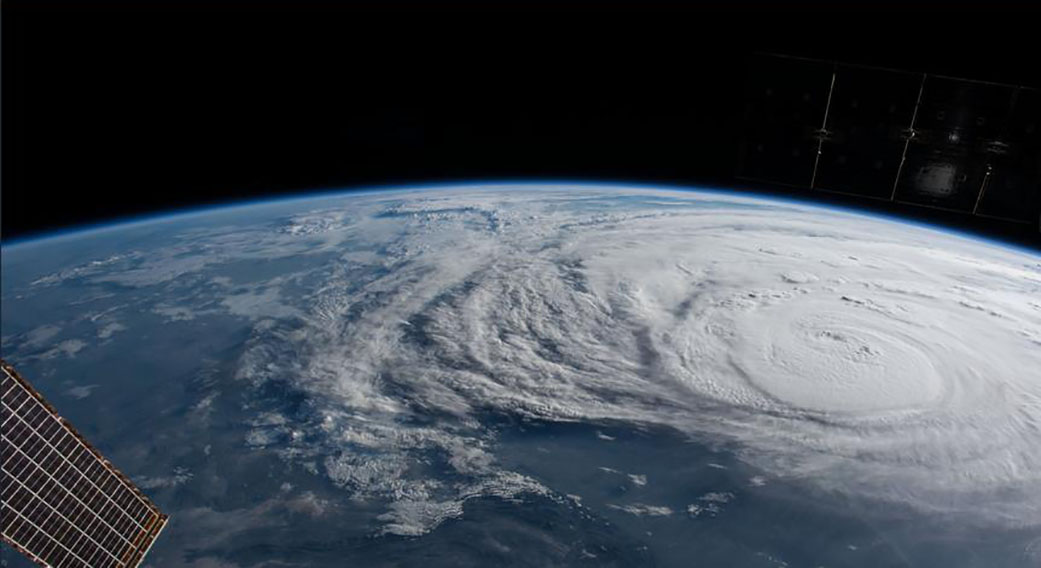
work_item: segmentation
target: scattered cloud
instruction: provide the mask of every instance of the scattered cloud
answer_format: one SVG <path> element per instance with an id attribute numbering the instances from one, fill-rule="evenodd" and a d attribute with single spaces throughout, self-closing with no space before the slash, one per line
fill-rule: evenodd
<path id="1" fill-rule="evenodd" d="M 37 358 L 45 360 L 49 360 L 61 357 L 70 358 L 74 358 L 76 354 L 87 346 L 87 342 L 77 339 L 69 339 L 60 342 L 52 348 L 38 355 Z"/>
<path id="2" fill-rule="evenodd" d="M 93 390 L 101 386 L 98 384 L 92 384 L 88 385 L 82 385 L 73 387 L 67 390 L 63 393 L 67 396 L 78 399 L 83 399 L 91 396 Z"/>
<path id="3" fill-rule="evenodd" d="M 652 517 L 669 516 L 673 514 L 673 510 L 666 506 L 657 506 L 638 503 L 624 505 L 608 504 L 607 506 L 612 509 L 619 510 L 635 516 L 648 517 Z"/>
<path id="4" fill-rule="evenodd" d="M 159 476 L 139 476 L 135 478 L 135 482 L 142 488 L 146 489 L 167 488 L 174 488 L 188 483 L 195 476 L 189 469 L 181 467 L 177 467 L 169 475 Z"/>
<path id="5" fill-rule="evenodd" d="M 117 322 L 110 322 L 98 329 L 97 336 L 100 339 L 107 339 L 112 337 L 116 333 L 127 329 L 127 327 Z"/>

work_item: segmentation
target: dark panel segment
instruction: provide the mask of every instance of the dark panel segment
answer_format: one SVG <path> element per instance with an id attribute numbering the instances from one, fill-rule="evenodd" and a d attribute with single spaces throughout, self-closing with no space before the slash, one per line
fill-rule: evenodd
<path id="1" fill-rule="evenodd" d="M 827 135 L 823 142 L 814 188 L 888 199 L 891 194 L 905 146 L 906 132 L 911 123 L 924 75 L 872 68 L 840 66 L 837 71 L 826 127 Z"/>
<path id="2" fill-rule="evenodd" d="M 907 204 L 1031 224 L 1041 222 L 1041 91 L 1032 88 L 871 67 L 763 54 L 751 60 L 746 85 L 738 177 L 762 182 L 850 194 Z"/>
<path id="3" fill-rule="evenodd" d="M 834 65 L 823 62 L 772 56 L 760 56 L 752 59 L 745 95 L 743 132 L 739 158 L 739 177 L 788 185 L 808 186 L 812 179 L 818 144 L 817 132 L 823 125 Z"/>
<path id="4" fill-rule="evenodd" d="M 2 457 L 2 539 L 40 565 L 132 568 L 138 565 L 165 524 L 166 517 L 44 400 L 27 381 L 0 360 L 3 428 L 1 449 Z"/>
<path id="5" fill-rule="evenodd" d="M 915 134 L 911 139 L 897 185 L 895 199 L 902 201 L 972 213 L 987 173 L 988 147 L 1001 138 L 1004 126 L 1007 122 L 1015 87 L 979 83 L 962 80 L 929 76 L 926 80 L 915 126 Z"/>
<path id="6" fill-rule="evenodd" d="M 988 143 L 984 149 L 986 159 L 985 182 L 981 194 L 975 207 L 977 214 L 994 216 L 1031 222 L 1037 221 L 1041 206 L 1041 92 L 1027 89 L 1018 89 L 1013 95 L 1012 108 L 999 138 Z"/>

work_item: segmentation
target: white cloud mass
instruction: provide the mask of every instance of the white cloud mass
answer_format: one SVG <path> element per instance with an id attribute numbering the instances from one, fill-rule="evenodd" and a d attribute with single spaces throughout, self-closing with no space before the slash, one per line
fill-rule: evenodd
<path id="1" fill-rule="evenodd" d="M 834 491 L 899 502 L 924 509 L 1019 524 L 1041 523 L 1041 306 L 1041 263 L 1036 256 L 910 225 L 796 204 L 695 193 L 569 189 L 564 191 L 431 193 L 351 203 L 352 216 L 311 214 L 326 233 L 343 221 L 357 234 L 390 235 L 378 244 L 389 252 L 366 267 L 347 262 L 313 297 L 308 318 L 259 327 L 238 374 L 255 382 L 291 380 L 324 410 L 318 428 L 345 450 L 325 463 L 330 475 L 360 494 L 394 495 L 409 518 L 433 520 L 454 515 L 460 492 L 434 482 L 406 485 L 413 452 L 440 447 L 468 477 L 496 472 L 493 447 L 474 415 L 487 409 L 550 420 L 628 420 L 672 426 L 693 436 L 711 436 L 738 442 L 747 461 L 765 470 Z M 416 427 L 416 415 L 440 418 Z M 287 228 L 286 237 L 311 234 Z M 379 274 L 359 284 L 357 274 Z"/>
<path id="2" fill-rule="evenodd" d="M 497 465 L 494 431 L 479 418 L 489 412 L 554 421 L 617 421 L 668 426 L 694 437 L 732 443 L 746 462 L 768 474 L 825 490 L 993 523 L 1034 527 L 1041 519 L 1041 256 L 904 223 L 793 203 L 702 192 L 680 192 L 610 187 L 519 187 L 381 193 L 316 200 L 315 209 L 258 227 L 196 232 L 153 254 L 127 254 L 39 279 L 40 287 L 72 278 L 145 286 L 183 281 L 222 262 L 324 255 L 302 300 L 277 287 L 294 280 L 287 273 L 236 296 L 194 298 L 160 309 L 171 320 L 220 311 L 250 317 L 253 333 L 237 366 L 237 378 L 257 386 L 277 384 L 305 395 L 310 413 L 271 418 L 282 410 L 277 400 L 253 402 L 259 417 L 247 442 L 324 472 L 356 500 L 385 499 L 384 531 L 415 536 L 460 513 L 466 499 L 487 494 L 510 499 L 548 491 L 535 481 Z M 448 479 L 425 465 L 432 454 L 442 456 L 454 475 Z M 646 506 L 635 514 L 667 514 L 671 509 Z M 64 343 L 63 351 L 71 357 L 80 347 Z"/>

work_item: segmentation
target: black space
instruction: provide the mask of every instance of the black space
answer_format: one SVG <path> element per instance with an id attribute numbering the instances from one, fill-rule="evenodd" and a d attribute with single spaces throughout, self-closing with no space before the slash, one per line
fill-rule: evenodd
<path id="1" fill-rule="evenodd" d="M 3 4 L 3 151 L 2 236 L 7 239 L 133 214 L 275 194 L 371 184 L 516 178 L 655 181 L 721 187 L 751 187 L 734 179 L 746 58 L 757 51 L 777 52 L 1039 87 L 1036 15 L 1006 7 L 926 3 L 909 12 L 881 5 L 839 9 L 809 6 L 783 11 L 748 2 L 698 10 L 662 5 L 637 11 L 617 4 L 549 10 L 546 6 L 446 7 L 272 4 L 56 4 L 36 1 Z M 1037 238 L 1038 228 L 909 209 L 895 211 L 1026 242 Z"/>

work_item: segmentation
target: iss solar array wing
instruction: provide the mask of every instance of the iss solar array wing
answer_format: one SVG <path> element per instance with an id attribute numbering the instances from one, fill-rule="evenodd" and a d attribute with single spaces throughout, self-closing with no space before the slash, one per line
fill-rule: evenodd
<path id="1" fill-rule="evenodd" d="M 2 539 L 37 564 L 56 567 L 134 567 L 139 565 L 167 522 L 167 517 L 126 477 L 117 470 L 89 443 L 22 377 L 8 364 L 0 360 L 2 383 L 2 505 Z"/>
<path id="2" fill-rule="evenodd" d="M 737 175 L 742 179 L 853 195 L 1027 223 L 1039 223 L 1041 203 L 1041 92 L 1032 88 L 777 55 L 760 55 L 752 58 L 745 88 L 744 120 Z"/>

